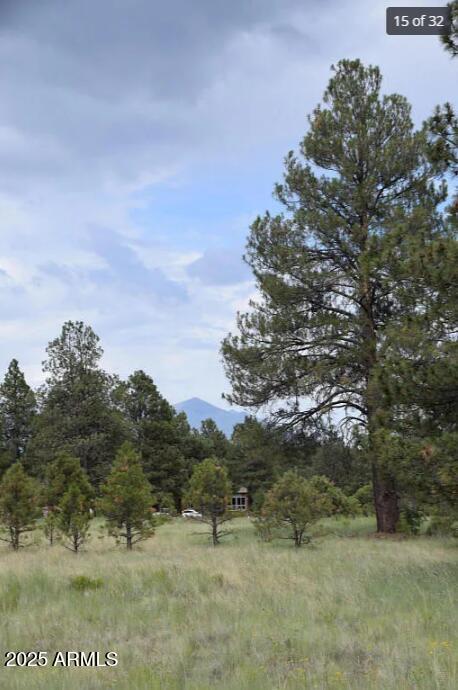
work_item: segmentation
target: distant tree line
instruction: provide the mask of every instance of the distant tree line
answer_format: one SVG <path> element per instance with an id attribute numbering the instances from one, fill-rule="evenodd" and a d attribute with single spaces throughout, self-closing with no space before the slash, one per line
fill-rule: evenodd
<path id="1" fill-rule="evenodd" d="M 287 469 L 296 469 L 306 476 L 318 473 L 325 474 L 347 492 L 354 492 L 370 478 L 356 448 L 344 444 L 334 430 L 308 436 L 279 431 L 251 416 L 236 426 L 229 440 L 211 418 L 202 422 L 200 429 L 191 429 L 184 413 L 177 413 L 159 392 L 151 377 L 143 371 L 136 371 L 125 381 L 102 370 L 99 363 L 103 353 L 99 339 L 90 326 L 70 321 L 64 324 L 60 335 L 49 343 L 43 369 L 47 376 L 45 384 L 34 391 L 28 384 L 17 360 L 12 360 L 0 386 L 0 476 L 19 460 L 27 474 L 41 482 L 48 482 L 50 469 L 58 462 L 63 466 L 69 458 L 76 459 L 86 474 L 94 494 L 98 494 L 112 467 L 117 451 L 128 441 L 140 458 L 141 467 L 156 493 L 158 505 L 172 502 L 179 510 L 194 466 L 205 458 L 216 457 L 226 466 L 230 481 L 235 485 L 246 485 L 253 496 L 269 487 Z M 49 503 L 54 500 L 51 492 Z"/>
<path id="2" fill-rule="evenodd" d="M 67 547 L 77 553 L 86 540 L 90 516 L 95 510 L 107 518 L 110 533 L 126 543 L 127 548 L 154 532 L 154 511 L 176 512 L 185 507 L 184 501 L 202 508 L 212 527 L 214 544 L 219 540 L 218 525 L 225 520 L 231 487 L 247 486 L 255 508 L 261 505 L 265 494 L 286 471 L 293 470 L 305 478 L 321 473 L 349 495 L 368 483 L 369 475 L 359 449 L 344 443 L 334 431 L 307 436 L 279 431 L 251 416 L 237 426 L 229 440 L 211 418 L 202 422 L 200 429 L 191 429 L 184 413 L 177 413 L 160 393 L 149 375 L 139 369 L 125 381 L 104 371 L 99 364 L 103 354 L 99 339 L 91 327 L 81 322 L 67 321 L 59 335 L 49 343 L 43 365 L 46 382 L 35 391 L 29 386 L 17 360 L 12 359 L 0 387 L 0 520 L 8 531 L 7 541 L 15 548 L 19 547 L 22 535 L 30 531 L 38 518 L 43 517 L 43 528 L 50 545 L 59 536 Z M 219 499 L 219 512 L 209 508 L 210 503 L 198 495 L 209 461 L 215 463 L 225 473 L 221 480 L 225 490 Z"/>

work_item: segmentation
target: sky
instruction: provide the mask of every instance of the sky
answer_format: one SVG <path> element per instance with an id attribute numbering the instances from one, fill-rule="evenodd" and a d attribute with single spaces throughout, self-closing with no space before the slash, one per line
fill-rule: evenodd
<path id="1" fill-rule="evenodd" d="M 306 117 L 320 100 L 330 76 L 330 66 L 342 58 L 358 58 L 382 68 L 384 93 L 401 92 L 411 101 L 416 124 L 429 116 L 436 104 L 451 101 L 456 93 L 457 69 L 434 36 L 386 36 L 384 1 L 311 0 L 170 0 L 166 3 L 153 0 L 0 0 L 0 377 L 15 356 L 31 385 L 41 384 L 46 345 L 70 318 L 90 324 L 102 340 L 104 368 L 125 377 L 138 368 L 149 372 L 164 395 L 173 403 L 196 396 L 225 408 L 220 394 L 228 389 L 219 353 L 221 339 L 235 328 L 235 317 L 255 294 L 254 284 L 242 257 L 250 223 L 265 210 L 275 208 L 271 189 L 281 179 L 284 154 L 296 147 L 308 128 Z M 402 6 L 423 4 L 403 0 Z M 445 4 L 428 0 L 425 6 Z"/>

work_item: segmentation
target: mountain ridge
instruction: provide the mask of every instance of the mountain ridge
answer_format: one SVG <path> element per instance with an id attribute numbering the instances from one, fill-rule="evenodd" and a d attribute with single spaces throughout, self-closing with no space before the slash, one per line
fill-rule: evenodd
<path id="1" fill-rule="evenodd" d="M 205 419 L 211 418 L 224 433 L 227 437 L 231 436 L 234 426 L 239 423 L 243 422 L 247 415 L 243 412 L 232 410 L 225 410 L 203 400 L 197 397 L 193 397 L 184 401 L 175 404 L 174 407 L 177 412 L 185 412 L 191 426 L 195 428 L 199 428 L 202 421 Z"/>

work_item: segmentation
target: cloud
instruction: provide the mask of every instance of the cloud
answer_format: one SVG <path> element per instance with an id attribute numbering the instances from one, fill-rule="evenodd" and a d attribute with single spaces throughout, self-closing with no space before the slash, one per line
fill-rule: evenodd
<path id="1" fill-rule="evenodd" d="M 188 273 L 191 277 L 196 278 L 206 285 L 229 285 L 241 283 L 251 279 L 251 272 L 242 260 L 239 251 L 236 251 L 211 249 L 205 252 L 200 258 L 188 265 L 187 269 Z"/>
<path id="2" fill-rule="evenodd" d="M 92 324 L 106 346 L 105 365 L 124 375 L 138 367 L 149 369 L 171 401 L 200 396 L 217 403 L 225 384 L 219 357 L 219 343 L 227 331 L 234 328 L 235 311 L 245 308 L 253 292 L 249 271 L 241 261 L 247 228 L 257 213 L 272 207 L 271 188 L 282 175 L 282 158 L 289 149 L 296 147 L 306 128 L 305 115 L 318 103 L 329 76 L 329 65 L 342 57 L 358 57 L 382 66 L 386 90 L 404 92 L 413 103 L 416 122 L 427 116 L 437 102 L 450 100 L 457 67 L 447 58 L 435 37 L 394 37 L 385 35 L 385 3 L 285 0 L 235 0 L 224 2 L 173 0 L 165 4 L 148 0 L 74 0 L 0 0 L 0 62 L 2 69 L 0 108 L 0 334 L 2 341 L 1 370 L 17 355 L 34 384 L 40 382 L 40 364 L 47 341 L 55 336 L 64 320 L 79 318 Z"/>
<path id="3" fill-rule="evenodd" d="M 135 294 L 141 294 L 144 298 L 159 299 L 157 300 L 187 302 L 187 294 L 185 286 L 176 281 L 169 280 L 160 268 L 147 268 L 138 257 L 137 253 L 118 234 L 102 228 L 94 228 L 90 239 L 91 247 L 96 254 L 104 260 L 106 267 L 89 271 L 89 278 L 101 286 L 115 287 L 119 290 Z"/>

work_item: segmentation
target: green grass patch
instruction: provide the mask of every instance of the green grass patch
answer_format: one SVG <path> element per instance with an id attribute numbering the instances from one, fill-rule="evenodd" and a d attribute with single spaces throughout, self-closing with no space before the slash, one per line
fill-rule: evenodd
<path id="1" fill-rule="evenodd" d="M 4 690 L 212 690 L 454 690 L 458 687 L 456 621 L 458 617 L 456 592 L 458 553 L 453 539 L 421 536 L 401 539 L 374 539 L 373 519 L 327 520 L 316 526 L 317 540 L 299 550 L 283 539 L 266 544 L 257 540 L 251 521 L 245 517 L 233 522 L 234 533 L 215 549 L 211 546 L 202 526 L 178 518 L 160 527 L 155 537 L 128 553 L 109 538 L 90 540 L 84 553 L 75 556 L 61 546 L 47 547 L 45 543 L 14 553 L 5 546 L 0 547 L 0 637 L 2 650 L 45 650 L 50 658 L 58 650 L 118 652 L 119 664 L 116 668 L 0 668 L 0 687 Z"/>

